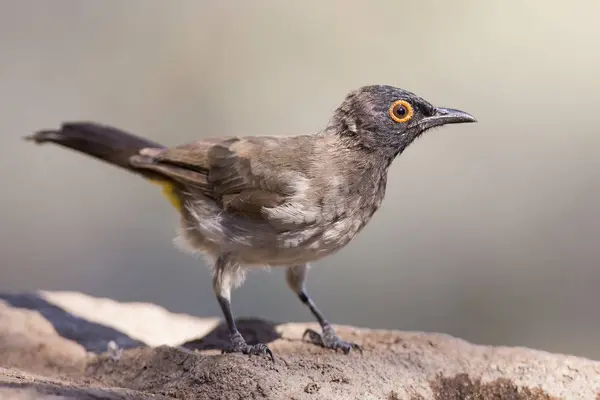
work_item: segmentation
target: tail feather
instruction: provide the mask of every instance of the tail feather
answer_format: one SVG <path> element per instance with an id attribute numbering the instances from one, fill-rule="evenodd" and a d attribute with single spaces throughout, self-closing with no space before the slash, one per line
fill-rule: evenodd
<path id="1" fill-rule="evenodd" d="M 138 174 L 150 179 L 161 179 L 160 175 L 152 172 L 136 169 L 128 162 L 131 156 L 137 154 L 142 148 L 164 148 L 164 146 L 146 139 L 112 127 L 91 122 L 71 122 L 63 124 L 58 130 L 42 130 L 24 138 L 39 144 L 50 142 L 88 155 Z"/>

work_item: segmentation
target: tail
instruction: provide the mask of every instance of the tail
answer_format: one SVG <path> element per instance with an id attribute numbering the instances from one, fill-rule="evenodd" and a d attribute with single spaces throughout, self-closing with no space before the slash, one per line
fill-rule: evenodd
<path id="1" fill-rule="evenodd" d="M 138 174 L 153 180 L 159 178 L 159 175 L 136 169 L 130 165 L 129 158 L 144 148 L 165 148 L 162 145 L 121 130 L 112 127 L 90 122 L 71 122 L 63 124 L 58 130 L 42 130 L 24 138 L 37 144 L 41 144 L 49 142 L 83 153 L 108 163 Z"/>
<path id="2" fill-rule="evenodd" d="M 153 171 L 137 169 L 132 166 L 129 161 L 130 157 L 137 154 L 142 148 L 165 148 L 165 146 L 112 127 L 90 122 L 71 122 L 63 124 L 58 130 L 42 130 L 24 138 L 37 144 L 52 143 L 77 151 L 139 175 L 163 187 L 163 193 L 175 208 L 180 210 L 182 206 L 177 190 L 177 184 L 170 179 Z"/>

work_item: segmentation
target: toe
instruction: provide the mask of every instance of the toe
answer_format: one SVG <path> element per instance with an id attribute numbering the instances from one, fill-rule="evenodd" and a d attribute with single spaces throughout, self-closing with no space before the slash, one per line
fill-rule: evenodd
<path id="1" fill-rule="evenodd" d="M 265 346 L 265 350 L 264 353 L 269 356 L 272 362 L 274 363 L 275 361 L 274 356 L 272 352 L 269 348 Z"/>
<path id="2" fill-rule="evenodd" d="M 274 357 L 272 352 L 267 345 L 261 343 L 253 346 L 249 346 L 249 350 L 248 353 L 250 356 L 253 355 L 266 355 L 270 357 L 271 361 L 275 362 Z"/>
<path id="3" fill-rule="evenodd" d="M 321 345 L 319 346 L 324 346 L 324 342 L 322 336 L 318 333 L 315 331 L 311 329 L 306 329 L 303 335 L 302 334 L 302 339 L 305 339 L 308 335 L 308 341 L 312 342 L 314 344 Z"/>
<path id="4" fill-rule="evenodd" d="M 264 344 L 258 344 L 252 346 L 248 345 L 240 346 L 231 346 L 221 350 L 221 354 L 230 353 L 241 353 L 249 356 L 256 355 L 267 355 L 274 363 L 274 357 L 272 351 Z"/>
<path id="5" fill-rule="evenodd" d="M 339 346 L 343 351 L 346 355 L 347 354 L 352 350 L 356 350 L 360 352 L 362 355 L 362 349 L 359 345 L 355 343 L 342 341 L 340 339 L 339 344 L 340 342 Z"/>
<path id="6" fill-rule="evenodd" d="M 352 346 L 348 343 L 340 340 L 338 339 L 332 343 L 332 348 L 336 350 L 337 352 L 338 348 L 340 351 L 341 349 L 344 354 L 348 354 L 350 351 Z"/>
<path id="7" fill-rule="evenodd" d="M 337 351 L 341 349 L 344 354 L 347 354 L 354 349 L 358 351 L 362 354 L 362 348 L 357 344 L 341 340 L 335 333 L 335 332 L 331 326 L 324 326 L 322 335 L 311 329 L 306 329 L 302 336 L 302 340 L 308 337 L 308 341 L 319 346 Z"/>

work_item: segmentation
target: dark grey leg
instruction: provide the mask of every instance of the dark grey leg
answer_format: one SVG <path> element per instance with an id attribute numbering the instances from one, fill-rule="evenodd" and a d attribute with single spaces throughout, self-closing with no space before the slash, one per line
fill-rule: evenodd
<path id="1" fill-rule="evenodd" d="M 286 280 L 289 286 L 297 295 L 300 299 L 310 310 L 322 328 L 322 335 L 312 329 L 308 329 L 303 333 L 303 338 L 308 336 L 308 339 L 313 343 L 322 347 L 336 350 L 340 349 L 347 354 L 352 349 L 356 349 L 362 352 L 361 347 L 354 343 L 342 341 L 336 334 L 330 323 L 326 320 L 324 316 L 316 306 L 312 299 L 308 295 L 305 289 L 305 281 L 308 268 L 307 264 L 288 267 L 286 274 Z"/>
<path id="2" fill-rule="evenodd" d="M 249 355 L 258 354 L 267 354 L 274 361 L 273 355 L 270 349 L 264 344 L 248 345 L 236 326 L 231 307 L 231 290 L 234 280 L 239 272 L 240 266 L 232 257 L 226 256 L 222 256 L 217 259 L 214 270 L 213 283 L 213 288 L 227 325 L 231 339 L 231 343 L 227 348 L 223 349 L 222 353 L 232 353 L 237 352 Z"/>

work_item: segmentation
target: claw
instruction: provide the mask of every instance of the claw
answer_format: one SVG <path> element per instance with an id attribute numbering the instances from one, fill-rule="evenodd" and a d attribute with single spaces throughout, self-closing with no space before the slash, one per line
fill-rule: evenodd
<path id="1" fill-rule="evenodd" d="M 323 329 L 323 334 L 320 334 L 310 328 L 305 330 L 302 336 L 303 341 L 307 335 L 310 342 L 319 346 L 337 351 L 338 350 L 342 350 L 344 354 L 348 354 L 351 349 L 357 349 L 362 355 L 363 353 L 362 347 L 355 343 L 347 342 L 343 341 L 338 337 L 330 326 L 325 326 Z"/>
<path id="2" fill-rule="evenodd" d="M 272 351 L 265 344 L 261 343 L 254 345 L 248 345 L 240 334 L 238 337 L 237 335 L 232 338 L 232 344 L 225 348 L 221 350 L 221 354 L 230 353 L 241 353 L 249 356 L 250 357 L 253 355 L 261 355 L 265 354 L 269 356 L 272 362 L 276 362 L 275 361 Z"/>
<path id="3" fill-rule="evenodd" d="M 268 348 L 267 347 L 266 352 L 270 357 L 272 362 L 275 363 L 275 361 L 272 351 Z"/>
<path id="4" fill-rule="evenodd" d="M 307 335 L 309 336 L 309 340 L 314 343 L 320 345 L 324 345 L 321 334 L 309 328 L 307 329 L 306 329 L 302 336 L 303 341 Z"/>

